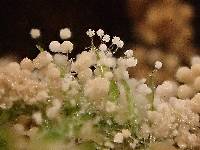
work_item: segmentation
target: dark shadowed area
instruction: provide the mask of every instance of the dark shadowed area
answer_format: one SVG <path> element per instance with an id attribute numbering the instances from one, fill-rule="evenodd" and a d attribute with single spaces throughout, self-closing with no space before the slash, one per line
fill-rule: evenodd
<path id="1" fill-rule="evenodd" d="M 125 42 L 134 42 L 134 37 L 131 33 L 131 27 L 133 25 L 128 17 L 127 4 L 127 0 L 55 0 L 0 0 L 0 21 L 0 55 L 15 55 L 21 58 L 27 56 L 31 58 L 34 58 L 38 52 L 35 47 L 36 42 L 30 38 L 29 32 L 32 27 L 41 29 L 42 35 L 42 41 L 40 41 L 45 48 L 47 48 L 48 44 L 51 40 L 59 40 L 59 29 L 64 27 L 68 27 L 72 30 L 73 34 L 71 41 L 75 44 L 75 49 L 74 53 L 78 53 L 78 52 L 83 50 L 86 45 L 87 47 L 89 40 L 85 35 L 85 31 L 89 28 L 97 29 L 100 28 L 104 29 L 108 34 L 120 36 Z M 199 45 L 200 35 L 200 31 L 198 28 L 200 24 L 199 21 L 200 10 L 199 12 L 200 5 L 198 0 L 192 0 L 188 2 L 190 2 L 195 8 L 196 15 L 194 19 L 195 35 L 195 42 L 198 47 Z"/>

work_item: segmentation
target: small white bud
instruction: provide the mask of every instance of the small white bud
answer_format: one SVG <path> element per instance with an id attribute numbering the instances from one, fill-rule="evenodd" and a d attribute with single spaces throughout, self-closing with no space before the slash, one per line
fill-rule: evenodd
<path id="1" fill-rule="evenodd" d="M 155 64 L 155 68 L 157 69 L 161 69 L 162 67 L 162 62 L 158 61 L 156 61 Z"/>
<path id="2" fill-rule="evenodd" d="M 52 41 L 49 45 L 49 47 L 50 51 L 55 52 L 60 52 L 60 43 L 57 41 Z"/>
<path id="3" fill-rule="evenodd" d="M 31 29 L 30 34 L 33 39 L 36 39 L 40 37 L 40 30 L 38 29 Z"/>
<path id="4" fill-rule="evenodd" d="M 110 41 L 110 37 L 107 33 L 106 35 L 104 35 L 102 40 L 105 42 L 109 42 Z"/>
<path id="5" fill-rule="evenodd" d="M 63 28 L 65 29 L 61 29 L 60 32 L 60 38 L 63 39 L 69 39 L 71 36 L 71 32 L 69 28 Z"/>
<path id="6" fill-rule="evenodd" d="M 104 51 L 108 50 L 107 49 L 107 48 L 106 44 L 100 44 L 99 49 L 99 50 Z"/>
<path id="7" fill-rule="evenodd" d="M 71 53 L 71 52 L 73 49 L 73 44 L 69 41 L 64 41 L 60 46 L 61 52 L 64 53 Z"/>
<path id="8" fill-rule="evenodd" d="M 105 32 L 101 29 L 100 28 L 97 32 L 97 34 L 99 37 L 103 37 L 104 33 Z"/>
<path id="9" fill-rule="evenodd" d="M 114 36 L 112 40 L 112 44 L 118 45 L 118 44 L 120 40 L 120 38 L 115 36 Z"/>
<path id="10" fill-rule="evenodd" d="M 95 35 L 95 31 L 90 29 L 85 33 L 90 37 L 93 37 Z"/>

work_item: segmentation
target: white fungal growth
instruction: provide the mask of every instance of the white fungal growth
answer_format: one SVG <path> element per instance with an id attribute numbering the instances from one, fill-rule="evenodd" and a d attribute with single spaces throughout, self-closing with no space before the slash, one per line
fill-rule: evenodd
<path id="1" fill-rule="evenodd" d="M 138 85 L 136 89 L 137 91 L 137 92 L 141 93 L 145 95 L 149 94 L 153 91 L 146 85 L 148 84 L 141 84 L 139 85 Z"/>
<path id="2" fill-rule="evenodd" d="M 53 61 L 53 59 L 51 55 L 51 54 L 46 51 L 42 52 L 33 60 L 34 67 L 39 69 L 45 66 L 46 66 Z"/>
<path id="3" fill-rule="evenodd" d="M 36 39 L 40 37 L 40 30 L 35 28 L 36 29 L 31 29 L 30 34 L 33 39 Z"/>
<path id="4" fill-rule="evenodd" d="M 50 51 L 55 52 L 67 53 L 71 53 L 73 49 L 73 44 L 69 41 L 65 41 L 61 44 L 57 41 L 52 41 L 49 45 L 49 47 Z"/>
<path id="5" fill-rule="evenodd" d="M 20 63 L 20 65 L 22 69 L 26 69 L 30 71 L 32 71 L 34 68 L 33 62 L 29 59 L 28 58 L 24 58 Z"/>
<path id="6" fill-rule="evenodd" d="M 87 68 L 83 70 L 78 73 L 78 77 L 80 81 L 86 81 L 92 78 L 93 73 L 91 69 L 89 68 Z"/>
<path id="7" fill-rule="evenodd" d="M 50 51 L 55 52 L 61 52 L 61 44 L 57 41 L 52 41 L 51 43 L 50 41 L 49 47 Z"/>
<path id="8" fill-rule="evenodd" d="M 123 54 L 125 54 L 127 58 L 133 57 L 133 50 L 128 50 Z"/>
<path id="9" fill-rule="evenodd" d="M 179 82 L 186 83 L 190 83 L 193 79 L 193 74 L 190 68 L 186 67 L 182 67 L 178 68 L 178 69 L 176 73 L 176 77 Z"/>
<path id="10" fill-rule="evenodd" d="M 94 52 L 90 51 L 91 52 L 83 51 L 81 54 L 77 55 L 76 63 L 75 61 L 72 65 L 72 70 L 78 72 L 79 72 L 95 64 L 97 59 L 96 56 L 96 54 Z"/>
<path id="11" fill-rule="evenodd" d="M 60 30 L 60 38 L 64 40 L 71 38 L 72 33 L 71 32 L 69 28 L 64 28 Z"/>
<path id="12" fill-rule="evenodd" d="M 89 97 L 90 99 L 97 100 L 101 99 L 106 96 L 107 92 L 108 94 L 109 86 L 109 81 L 107 79 L 99 77 L 97 77 L 97 78 L 89 80 L 87 82 L 84 88 L 84 92 L 85 96 Z"/>
<path id="13" fill-rule="evenodd" d="M 104 51 L 108 50 L 107 49 L 107 48 L 106 44 L 100 44 L 99 49 L 99 50 Z"/>
<path id="14" fill-rule="evenodd" d="M 126 60 L 126 66 L 129 67 L 135 67 L 137 64 L 137 59 L 133 57 L 129 58 Z"/>
<path id="15" fill-rule="evenodd" d="M 100 29 L 96 32 L 97 34 L 100 38 L 103 37 L 104 33 L 105 32 L 101 29 Z"/>
<path id="16" fill-rule="evenodd" d="M 55 64 L 60 65 L 58 66 L 62 65 L 60 66 L 65 65 L 66 65 L 68 61 L 68 59 L 65 55 L 59 54 L 55 54 L 54 56 L 54 60 Z"/>
<path id="17" fill-rule="evenodd" d="M 156 61 L 155 64 L 155 68 L 157 69 L 161 69 L 162 67 L 162 62 L 158 61 Z"/>
<path id="18" fill-rule="evenodd" d="M 191 98 L 192 97 L 194 92 L 193 93 L 193 89 L 189 86 L 185 84 L 180 86 L 179 85 L 177 93 L 178 97 L 182 99 Z"/>
<path id="19" fill-rule="evenodd" d="M 106 33 L 103 37 L 102 41 L 107 42 L 111 41 L 110 40 L 110 36 L 107 34 Z"/>
<path id="20" fill-rule="evenodd" d="M 3 114 L 3 124 L 0 123 L 0 132 L 5 129 L 11 133 L 15 130 L 14 134 L 8 134 L 14 142 L 10 144 L 20 143 L 20 149 L 30 149 L 29 145 L 35 145 L 35 138 L 40 137 L 41 141 L 49 135 L 60 135 L 54 137 L 56 142 L 51 143 L 45 142 L 44 147 L 41 142 L 39 145 L 45 149 L 46 147 L 54 149 L 76 149 L 83 146 L 85 142 L 94 146 L 99 145 L 93 149 L 142 149 L 145 143 L 147 149 L 151 149 L 155 145 L 163 145 L 170 144 L 169 149 L 175 144 L 177 148 L 188 149 L 198 148 L 200 141 L 199 129 L 200 123 L 200 69 L 199 58 L 193 58 L 192 67 L 180 67 L 177 71 L 176 75 L 177 81 L 165 81 L 154 89 L 147 84 L 145 79 L 139 79 L 131 78 L 132 74 L 129 75 L 129 67 L 133 67 L 137 65 L 137 58 L 133 57 L 133 50 L 127 50 L 124 55 L 118 58 L 114 57 L 114 53 L 125 44 L 119 37 L 114 36 L 110 43 L 110 36 L 104 33 L 102 29 L 96 31 L 89 29 L 86 34 L 91 38 L 92 44 L 74 58 L 68 59 L 70 53 L 73 49 L 73 44 L 67 40 L 71 35 L 71 31 L 66 28 L 60 30 L 60 36 L 64 40 L 61 44 L 57 41 L 52 41 L 49 45 L 50 53 L 41 48 L 38 56 L 34 59 L 24 58 L 20 63 L 12 62 L 1 64 L 0 71 L 0 118 Z M 76 142 L 65 140 L 67 138 L 74 139 L 74 134 L 81 139 L 80 145 L 76 146 Z M 161 68 L 163 63 L 156 61 L 154 72 Z M 10 112 L 14 113 L 13 116 L 17 115 L 12 122 L 9 118 Z M 46 131 L 46 125 L 51 128 L 51 122 L 54 127 Z M 100 44 L 96 45 L 96 39 L 98 39 Z M 134 131 L 138 131 L 136 137 Z M 24 141 L 24 136 L 28 137 Z M 15 107 L 17 103 L 17 112 Z M 143 140 L 150 138 L 152 140 Z M 10 126 L 3 127 L 8 124 Z M 108 132 L 109 136 L 105 136 Z M 36 139 L 38 144 L 40 141 Z M 95 145 L 91 141 L 96 143 Z"/>
<path id="21" fill-rule="evenodd" d="M 73 44 L 69 41 L 64 41 L 60 46 L 60 51 L 63 53 L 71 53 L 73 49 Z"/>
<path id="22" fill-rule="evenodd" d="M 86 33 L 90 38 L 94 36 L 95 35 L 95 31 L 91 29 L 89 29 Z"/>
<path id="23" fill-rule="evenodd" d="M 124 42 L 118 37 L 114 36 L 112 40 L 112 44 L 117 46 L 118 48 L 122 48 L 124 46 Z"/>
<path id="24" fill-rule="evenodd" d="M 169 98 L 177 95 L 177 89 L 178 87 L 176 83 L 172 81 L 164 81 L 162 84 L 157 86 L 156 91 L 156 95 L 164 99 L 168 99 Z"/>
<path id="25" fill-rule="evenodd" d="M 120 40 L 120 38 L 115 36 L 114 36 L 112 40 L 112 44 L 118 45 Z"/>

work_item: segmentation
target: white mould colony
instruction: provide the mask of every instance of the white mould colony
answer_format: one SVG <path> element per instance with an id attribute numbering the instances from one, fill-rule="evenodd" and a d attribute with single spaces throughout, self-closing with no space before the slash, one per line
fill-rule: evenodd
<path id="1" fill-rule="evenodd" d="M 43 49 L 40 45 L 36 45 L 40 52 L 36 58 L 32 60 L 25 58 L 19 63 L 15 62 L 11 62 L 0 68 L 0 149 L 11 150 L 34 150 L 38 149 L 45 150 L 55 149 L 60 150 L 66 150 L 71 149 L 76 150 L 109 150 L 150 149 L 155 150 L 196 149 L 200 149 L 200 124 L 199 120 L 200 106 L 200 58 L 196 55 L 192 60 L 192 67 L 181 67 L 177 70 L 176 77 L 178 82 L 172 81 L 166 81 L 156 87 L 154 83 L 156 81 L 155 72 L 162 68 L 162 62 L 158 61 L 155 62 L 155 68 L 149 76 L 140 80 L 134 78 L 130 78 L 127 69 L 136 66 L 138 62 L 134 55 L 134 51 L 130 50 L 125 51 L 124 56 L 117 58 L 112 55 L 124 46 L 124 42 L 117 36 L 112 37 L 107 34 L 101 29 L 97 31 L 89 29 L 86 33 L 91 40 L 91 46 L 76 56 L 76 59 L 70 59 L 67 55 L 73 51 L 73 44 L 68 40 L 71 36 L 71 32 L 68 28 L 60 29 L 60 37 L 64 42 L 52 41 L 49 45 L 49 49 L 51 53 Z M 33 39 L 40 38 L 40 29 L 32 29 L 30 33 Z M 94 42 L 94 38 L 98 39 L 102 42 L 97 46 Z"/>

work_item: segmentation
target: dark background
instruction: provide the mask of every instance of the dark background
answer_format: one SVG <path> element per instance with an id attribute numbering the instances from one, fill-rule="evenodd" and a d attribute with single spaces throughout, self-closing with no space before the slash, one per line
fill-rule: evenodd
<path id="1" fill-rule="evenodd" d="M 73 34 L 71 41 L 75 44 L 75 49 L 74 53 L 77 53 L 83 50 L 89 44 L 89 40 L 85 33 L 88 28 L 91 28 L 96 30 L 100 28 L 104 29 L 105 32 L 111 35 L 116 35 L 121 37 L 125 42 L 130 43 L 134 43 L 134 37 L 131 31 L 133 24 L 132 20 L 128 17 L 127 2 L 126 0 L 0 0 L 0 56 L 7 55 L 14 55 L 19 58 L 26 57 L 34 58 L 38 52 L 35 46 L 37 42 L 32 39 L 29 34 L 31 28 L 37 28 L 41 29 L 42 35 L 42 41 L 39 41 L 43 44 L 44 48 L 47 48 L 50 41 L 55 40 L 59 40 L 59 31 L 61 28 L 68 27 L 70 28 Z M 200 13 L 200 2 L 197 0 L 187 0 L 195 9 L 195 16 L 193 22 L 193 26 L 195 30 L 195 34 L 194 43 L 196 47 L 200 47 L 200 29 L 199 31 L 200 19 L 199 17 Z"/>

